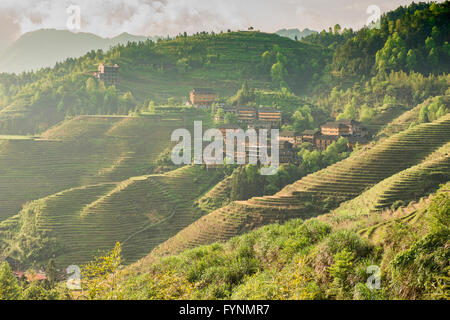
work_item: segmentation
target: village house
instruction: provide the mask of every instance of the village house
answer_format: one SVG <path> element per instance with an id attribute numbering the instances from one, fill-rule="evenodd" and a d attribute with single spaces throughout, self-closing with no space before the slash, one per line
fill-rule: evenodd
<path id="1" fill-rule="evenodd" d="M 282 117 L 282 113 L 280 110 L 272 108 L 262 108 L 258 109 L 258 120 L 263 121 L 269 123 L 274 127 L 278 127 L 281 125 Z"/>
<path id="2" fill-rule="evenodd" d="M 331 145 L 334 141 L 335 142 L 341 137 L 337 135 L 318 135 L 315 139 L 314 144 L 316 149 L 321 150 L 326 150 L 330 144 Z"/>
<path id="3" fill-rule="evenodd" d="M 318 130 L 304 130 L 301 136 L 301 143 L 310 143 L 314 145 L 317 137 L 320 136 L 320 131 Z"/>
<path id="4" fill-rule="evenodd" d="M 214 101 L 216 100 L 217 96 L 217 95 L 212 89 L 204 88 L 194 88 L 190 93 L 190 101 L 192 105 L 201 107 L 210 106 L 211 106 Z"/>
<path id="5" fill-rule="evenodd" d="M 13 272 L 17 279 L 23 279 L 27 282 L 29 283 L 37 281 L 43 281 L 48 279 L 46 274 L 44 271 L 40 270 L 37 272 L 29 272 L 15 271 Z"/>
<path id="6" fill-rule="evenodd" d="M 239 122 L 247 124 L 249 129 L 251 128 L 256 129 L 264 129 L 279 128 L 281 124 L 282 120 L 282 111 L 272 108 L 258 108 L 247 106 L 230 107 L 226 106 L 219 106 L 218 108 L 223 110 L 223 115 L 216 114 L 215 121 L 219 122 L 224 120 L 224 116 L 228 113 L 232 113 L 237 115 L 237 119 Z"/>
<path id="7" fill-rule="evenodd" d="M 336 141 L 341 137 L 345 137 L 348 141 L 349 148 L 353 148 L 358 143 L 367 143 L 367 129 L 358 122 L 354 120 L 338 120 L 340 121 L 328 122 L 320 126 L 320 130 L 305 130 L 301 136 L 301 143 L 310 143 L 317 149 L 324 150 L 331 144 Z"/>
<path id="8" fill-rule="evenodd" d="M 367 128 L 361 125 L 361 123 L 357 121 L 345 119 L 346 120 L 341 120 L 335 121 L 348 127 L 349 135 L 352 136 L 358 136 L 363 137 L 367 136 Z"/>
<path id="9" fill-rule="evenodd" d="M 321 131 L 322 135 L 333 136 L 345 136 L 350 134 L 350 130 L 349 126 L 339 122 L 329 122 L 322 125 L 321 126 Z"/>
<path id="10" fill-rule="evenodd" d="M 238 125 L 230 124 L 224 124 L 222 125 L 221 125 L 217 128 L 221 133 L 223 136 L 225 140 L 226 136 L 227 131 L 230 131 L 235 132 L 240 130 L 241 129 Z"/>
<path id="11" fill-rule="evenodd" d="M 293 144 L 287 141 L 281 141 L 279 145 L 279 160 L 280 164 L 286 164 L 295 162 L 295 154 L 293 150 Z"/>
<path id="12" fill-rule="evenodd" d="M 257 120 L 257 112 L 256 108 L 252 107 L 240 107 L 236 109 L 236 112 L 238 116 L 238 120 L 241 122 L 249 124 Z"/>
<path id="13" fill-rule="evenodd" d="M 285 141 L 291 143 L 292 145 L 296 145 L 298 136 L 297 135 L 295 131 L 281 131 L 279 135 L 279 139 L 280 143 Z"/>
<path id="14" fill-rule="evenodd" d="M 116 64 L 112 66 L 105 66 L 104 64 L 100 64 L 98 67 L 97 78 L 103 81 L 104 81 L 105 85 L 108 86 L 113 85 L 117 85 L 118 81 L 118 72 L 119 66 Z"/>

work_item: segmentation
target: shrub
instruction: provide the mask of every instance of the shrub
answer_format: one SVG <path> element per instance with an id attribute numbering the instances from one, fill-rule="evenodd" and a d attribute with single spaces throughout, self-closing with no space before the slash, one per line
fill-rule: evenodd
<path id="1" fill-rule="evenodd" d="M 396 201 L 392 204 L 391 209 L 393 211 L 395 211 L 401 207 L 405 206 L 405 202 L 401 200 L 398 200 Z"/>
<path id="2" fill-rule="evenodd" d="M 391 263 L 392 271 L 392 287 L 396 295 L 404 299 L 416 299 L 421 298 L 426 294 L 431 293 L 438 284 L 440 279 L 448 277 L 450 256 L 450 253 L 447 247 L 448 245 L 449 233 L 445 231 L 429 234 L 422 239 L 418 241 L 409 249 L 398 254 Z"/>
<path id="3" fill-rule="evenodd" d="M 433 198 L 431 203 L 429 209 L 430 216 L 429 221 L 432 231 L 438 232 L 441 231 L 445 231 L 449 232 L 450 228 L 450 195 L 447 193 L 440 193 Z"/>

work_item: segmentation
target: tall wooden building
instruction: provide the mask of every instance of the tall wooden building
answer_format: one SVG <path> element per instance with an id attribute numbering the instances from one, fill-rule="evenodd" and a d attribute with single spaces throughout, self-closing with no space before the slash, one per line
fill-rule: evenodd
<path id="1" fill-rule="evenodd" d="M 265 122 L 269 123 L 274 127 L 279 127 L 281 124 L 282 118 L 282 114 L 280 110 L 272 108 L 260 108 L 258 111 L 258 119 Z"/>
<path id="2" fill-rule="evenodd" d="M 103 81 L 104 81 L 105 85 L 108 86 L 113 85 L 117 85 L 118 81 L 118 72 L 119 66 L 116 64 L 112 66 L 106 66 L 102 64 L 101 63 L 98 67 L 97 78 Z"/>
<path id="3" fill-rule="evenodd" d="M 253 107 L 238 107 L 237 110 L 238 120 L 245 123 L 249 124 L 257 120 L 257 110 Z"/>
<path id="4" fill-rule="evenodd" d="M 210 106 L 216 100 L 217 96 L 217 95 L 212 89 L 204 88 L 194 88 L 190 93 L 190 101 L 192 105 L 197 106 Z"/>

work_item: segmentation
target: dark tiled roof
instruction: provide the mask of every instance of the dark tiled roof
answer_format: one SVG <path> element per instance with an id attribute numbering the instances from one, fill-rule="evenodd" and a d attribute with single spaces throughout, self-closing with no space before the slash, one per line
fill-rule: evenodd
<path id="1" fill-rule="evenodd" d="M 253 107 L 245 106 L 240 106 L 235 109 L 239 112 L 240 111 L 255 111 L 257 110 Z"/>
<path id="2" fill-rule="evenodd" d="M 341 137 L 339 136 L 323 135 L 320 135 L 316 138 L 319 140 L 336 140 L 336 141 Z"/>
<path id="3" fill-rule="evenodd" d="M 320 130 L 305 130 L 301 133 L 304 135 L 314 135 L 320 132 L 318 131 Z"/>
<path id="4" fill-rule="evenodd" d="M 215 94 L 215 91 L 213 89 L 207 88 L 194 88 L 193 91 L 194 93 L 203 94 Z"/>
<path id="5" fill-rule="evenodd" d="M 265 108 L 263 107 L 258 110 L 259 113 L 281 113 L 281 111 L 277 109 L 273 108 Z"/>
<path id="6" fill-rule="evenodd" d="M 296 136 L 296 132 L 294 131 L 281 131 L 279 135 L 283 137 L 294 137 Z"/>
<path id="7" fill-rule="evenodd" d="M 217 108 L 220 108 L 224 110 L 225 111 L 236 111 L 236 107 L 228 106 L 220 106 Z"/>
<path id="8" fill-rule="evenodd" d="M 345 127 L 346 125 L 342 123 L 336 122 L 328 122 L 320 126 L 323 127 L 332 128 L 336 128 Z"/>

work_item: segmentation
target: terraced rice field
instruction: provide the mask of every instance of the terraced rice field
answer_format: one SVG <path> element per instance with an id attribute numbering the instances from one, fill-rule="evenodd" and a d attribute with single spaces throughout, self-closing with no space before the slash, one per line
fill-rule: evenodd
<path id="1" fill-rule="evenodd" d="M 198 201 L 199 207 L 206 211 L 212 211 L 218 209 L 224 205 L 228 200 L 230 196 L 231 186 L 231 176 L 228 176 L 220 182 L 217 185 L 201 198 Z"/>
<path id="2" fill-rule="evenodd" d="M 122 243 L 126 263 L 133 262 L 149 253 L 156 246 L 169 238 L 201 216 L 201 211 L 193 205 L 194 201 L 218 182 L 221 177 L 196 166 L 188 166 L 163 175 L 150 175 L 131 178 L 119 183 L 107 183 L 70 189 L 33 202 L 18 215 L 0 225 L 0 230 L 17 229 L 19 236 L 13 235 L 8 239 L 0 233 L 0 238 L 7 242 L 10 252 L 30 254 L 21 244 L 20 234 L 30 234 L 24 230 L 33 225 L 33 234 L 52 239 L 50 244 L 37 255 L 48 258 L 54 255 L 56 263 L 61 266 L 84 263 L 90 260 L 100 251 L 110 250 L 118 240 Z M 1 228 L 7 224 L 10 228 Z M 30 216 L 30 207 L 33 212 Z M 48 251 L 49 247 L 55 250 Z"/>
<path id="3" fill-rule="evenodd" d="M 430 170 L 439 169 L 448 170 L 448 155 L 444 149 L 443 156 L 431 155 L 450 141 L 450 113 L 438 120 L 432 123 L 423 124 L 404 131 L 361 150 L 353 156 L 323 170 L 308 176 L 286 187 L 274 196 L 254 198 L 247 201 L 236 202 L 209 214 L 180 232 L 180 233 L 154 250 L 149 258 L 153 255 L 173 254 L 198 245 L 225 240 L 249 230 L 268 223 L 285 221 L 293 217 L 312 217 L 324 212 L 324 203 L 329 202 L 329 205 L 335 207 L 340 203 L 353 199 L 379 182 L 397 173 L 424 162 L 422 169 L 429 166 Z M 377 205 L 384 206 L 392 202 L 395 198 L 396 191 L 403 192 L 402 183 L 393 183 L 390 189 L 386 189 L 386 194 L 391 191 L 392 197 L 379 197 L 381 202 Z M 411 184 L 417 183 L 421 176 L 413 173 L 415 169 L 406 172 L 404 180 Z"/>
<path id="4" fill-rule="evenodd" d="M 12 216 L 17 213 L 26 202 L 39 199 L 71 188 L 110 182 L 119 182 L 134 176 L 138 176 L 151 173 L 156 158 L 170 144 L 170 136 L 173 130 L 181 127 L 190 128 L 192 121 L 181 119 L 171 119 L 124 117 L 80 116 L 56 126 L 44 133 L 40 139 L 18 139 L 0 140 L 0 221 Z"/>
<path id="5" fill-rule="evenodd" d="M 431 192 L 441 184 L 447 182 L 450 178 L 450 142 L 428 156 L 424 161 L 417 165 L 400 172 L 382 181 L 357 197 L 343 204 L 329 214 L 336 217 L 352 215 L 353 216 L 370 215 L 371 213 L 378 212 L 389 209 L 395 202 L 401 200 L 404 204 L 417 199 Z"/>

